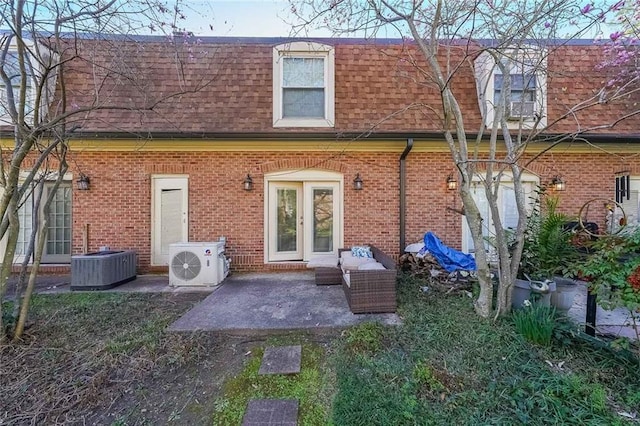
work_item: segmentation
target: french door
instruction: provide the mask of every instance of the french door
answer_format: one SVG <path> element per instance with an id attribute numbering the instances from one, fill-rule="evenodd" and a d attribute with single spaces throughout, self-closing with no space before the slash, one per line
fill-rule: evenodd
<path id="1" fill-rule="evenodd" d="M 498 193 L 497 203 L 502 227 L 505 229 L 513 230 L 517 227 L 519 216 L 517 208 L 515 193 L 513 182 L 505 179 L 501 184 Z M 479 181 L 471 185 L 471 192 L 482 217 L 482 232 L 485 239 L 484 248 L 488 253 L 491 258 L 497 255 L 491 242 L 495 235 L 495 229 L 484 187 Z M 465 216 L 462 217 L 462 251 L 466 253 L 474 253 L 475 250 L 472 237 Z M 535 194 L 534 190 L 538 184 L 533 177 L 526 175 L 522 182 L 526 200 L 530 203 L 527 207 L 531 209 Z"/>
<path id="2" fill-rule="evenodd" d="M 69 263 L 71 259 L 71 236 L 72 232 L 71 219 L 72 188 L 70 182 L 62 182 L 54 194 L 49 207 L 47 234 L 41 263 Z M 20 229 L 16 246 L 16 254 L 13 261 L 19 263 L 23 261 L 28 247 L 31 235 L 37 225 L 37 216 L 44 214 L 43 208 L 46 200 L 53 188 L 53 183 L 47 182 L 44 186 L 44 190 L 40 203 L 40 208 L 38 212 L 34 211 L 34 195 L 39 195 L 29 192 L 21 202 L 18 212 L 20 220 Z"/>
<path id="3" fill-rule="evenodd" d="M 341 206 L 340 183 L 333 181 L 270 181 L 268 185 L 267 244 L 267 261 L 285 261 L 308 260 L 311 256 L 336 254 L 341 240 Z"/>

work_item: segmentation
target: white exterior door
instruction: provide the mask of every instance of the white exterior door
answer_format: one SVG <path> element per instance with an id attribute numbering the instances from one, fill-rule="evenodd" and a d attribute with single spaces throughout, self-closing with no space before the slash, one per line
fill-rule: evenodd
<path id="1" fill-rule="evenodd" d="M 151 261 L 152 265 L 168 265 L 169 259 L 169 244 L 188 241 L 188 176 L 153 176 L 152 181 L 152 236 L 151 240 L 152 246 Z"/>

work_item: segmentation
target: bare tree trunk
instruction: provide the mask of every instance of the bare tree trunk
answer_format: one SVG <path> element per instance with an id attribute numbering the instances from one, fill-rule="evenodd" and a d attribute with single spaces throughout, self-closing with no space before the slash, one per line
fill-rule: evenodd
<path id="1" fill-rule="evenodd" d="M 483 249 L 476 249 L 475 255 L 478 283 L 481 290 L 475 303 L 475 310 L 478 315 L 482 317 L 487 318 L 491 316 L 493 304 L 493 284 L 491 278 L 491 274 L 486 253 Z M 465 182 L 460 194 L 465 212 L 465 215 L 475 247 L 480 247 L 484 248 L 484 242 L 482 232 L 483 220 L 475 202 L 471 194 L 468 189 L 469 183 Z"/>
<path id="2" fill-rule="evenodd" d="M 68 169 L 66 162 L 66 144 L 61 144 L 60 162 L 55 183 L 47 195 L 42 214 L 38 221 L 38 226 L 31 232 L 38 233 L 38 241 L 32 266 L 24 296 L 21 301 L 20 312 L 16 325 L 13 337 L 14 342 L 21 339 L 28 316 L 31 299 L 44 249 L 48 228 L 50 206 L 63 180 L 64 176 Z M 39 205 L 44 193 L 44 179 L 40 183 L 41 187 L 37 197 L 37 205 Z"/>
<path id="3" fill-rule="evenodd" d="M 14 255 L 19 233 L 19 223 L 17 195 L 15 191 L 9 202 L 7 211 L 9 218 L 9 224 L 6 250 L 4 256 L 2 266 L 0 269 L 0 296 L 5 294 L 12 268 Z M 7 338 L 3 317 L 2 304 L 0 299 L 0 343 L 4 342 Z"/>
<path id="4" fill-rule="evenodd" d="M 26 280 L 26 276 L 29 262 L 32 257 L 36 243 L 38 215 L 40 203 L 42 195 L 42 191 L 44 180 L 40 180 L 38 183 L 38 187 L 34 194 L 36 194 L 33 207 L 33 211 L 36 216 L 35 221 L 37 226 L 32 228 L 28 246 L 24 254 L 24 258 L 22 262 L 20 272 L 17 281 L 14 295 L 15 299 L 14 310 L 14 317 L 17 318 L 19 314 L 22 295 Z"/>
<path id="5" fill-rule="evenodd" d="M 48 230 L 48 214 L 44 213 L 41 225 L 38 226 L 39 230 L 37 246 L 28 282 L 24 296 L 21 301 L 20 311 L 14 332 L 13 341 L 17 341 L 20 340 L 23 334 L 30 306 L 30 303 L 34 288 L 42 256 Z M 45 212 L 47 212 L 49 203 L 51 197 L 50 196 L 45 207 Z"/>

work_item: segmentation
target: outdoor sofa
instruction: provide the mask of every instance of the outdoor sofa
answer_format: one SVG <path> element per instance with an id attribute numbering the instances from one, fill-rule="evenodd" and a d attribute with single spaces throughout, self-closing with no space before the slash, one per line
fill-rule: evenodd
<path id="1" fill-rule="evenodd" d="M 396 292 L 396 283 L 397 273 L 395 260 L 381 250 L 374 246 L 368 246 L 375 262 L 368 261 L 356 266 L 349 266 L 349 261 L 345 259 L 350 257 L 351 249 L 339 249 L 340 254 L 343 290 L 352 313 L 384 313 L 395 312 L 397 307 Z"/>

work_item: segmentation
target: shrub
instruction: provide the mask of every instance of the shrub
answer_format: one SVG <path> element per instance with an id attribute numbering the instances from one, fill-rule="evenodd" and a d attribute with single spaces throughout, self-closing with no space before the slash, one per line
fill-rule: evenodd
<path id="1" fill-rule="evenodd" d="M 528 302 L 523 309 L 515 311 L 513 315 L 514 322 L 517 330 L 525 339 L 533 343 L 546 346 L 550 345 L 553 334 L 555 323 L 555 313 L 554 309 L 535 303 Z"/>

